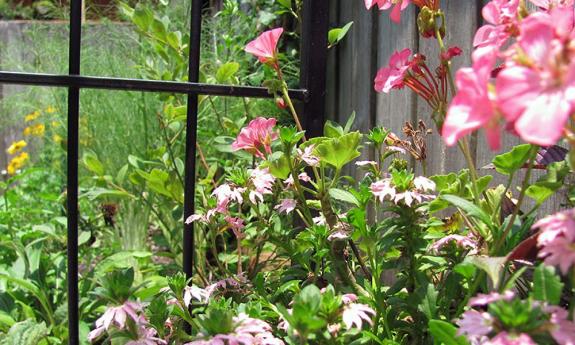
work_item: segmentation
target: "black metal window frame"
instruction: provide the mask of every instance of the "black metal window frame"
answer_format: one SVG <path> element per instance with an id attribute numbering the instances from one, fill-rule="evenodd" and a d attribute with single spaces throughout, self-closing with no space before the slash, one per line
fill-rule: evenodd
<path id="1" fill-rule="evenodd" d="M 191 0 L 189 73 L 187 82 L 84 76 L 80 74 L 80 64 L 82 28 L 82 0 L 72 0 L 70 4 L 69 69 L 68 75 L 64 75 L 0 71 L 0 84 L 12 84 L 61 87 L 68 87 L 67 144 L 67 239 L 68 316 L 69 338 L 68 345 L 79 345 L 78 244 L 78 162 L 79 140 L 79 111 L 80 89 L 99 89 L 152 92 L 167 92 L 188 94 L 186 129 L 186 138 L 184 202 L 184 219 L 194 213 L 194 206 L 198 101 L 198 95 L 230 96 L 234 97 L 271 98 L 266 88 L 260 87 L 209 84 L 199 83 L 200 50 L 202 22 L 202 11 L 205 0 Z M 303 0 L 300 84 L 298 89 L 289 90 L 291 97 L 301 102 L 301 113 L 303 122 L 309 136 L 320 135 L 325 119 L 326 63 L 327 57 L 327 39 L 329 20 L 329 0 Z M 183 270 L 189 278 L 193 273 L 194 242 L 193 224 L 183 223 Z"/>

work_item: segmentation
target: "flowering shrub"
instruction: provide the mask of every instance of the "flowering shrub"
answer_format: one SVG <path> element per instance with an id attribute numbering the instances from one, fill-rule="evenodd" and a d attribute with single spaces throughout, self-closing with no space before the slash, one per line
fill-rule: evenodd
<path id="1" fill-rule="evenodd" d="M 427 126 L 423 123 L 405 125 L 403 138 L 380 126 L 365 134 L 353 130 L 353 117 L 343 126 L 327 121 L 322 137 L 307 138 L 287 90 L 278 51 L 282 28 L 265 31 L 244 49 L 269 68 L 274 77 L 264 82 L 280 107 L 289 112 L 296 126 L 278 125 L 276 118 L 254 117 L 228 146 L 239 157 L 217 182 L 206 184 L 199 194 L 197 212 L 184 221 L 194 224 L 196 245 L 208 250 L 206 257 L 195 258 L 195 276 L 188 282 L 180 273 L 168 279 L 160 293 L 141 302 L 128 271 L 110 275 L 102 284 L 98 295 L 109 304 L 90 335 L 90 341 L 123 339 L 129 344 L 533 344 L 575 344 L 575 212 L 570 209 L 535 221 L 537 208 L 563 185 L 575 162 L 572 155 L 575 140 L 569 121 L 575 112 L 575 38 L 573 1 L 530 1 L 541 9 L 530 13 L 522 0 L 492 0 L 482 9 L 486 24 L 476 32 L 471 66 L 452 73 L 450 61 L 462 53 L 461 48 L 444 45 L 446 19 L 437 0 L 364 1 L 367 8 L 391 9 L 391 18 L 399 23 L 401 11 L 412 5 L 419 7 L 419 34 L 438 43 L 439 66 L 429 66 L 426 57 L 406 49 L 392 55 L 390 62 L 375 75 L 374 90 L 389 93 L 406 86 L 427 102 L 437 130 L 447 145 L 458 145 L 467 159 L 468 168 L 444 175 L 416 176 L 414 164 L 420 164 L 425 175 Z M 479 176 L 471 156 L 467 135 L 483 127 L 491 149 L 499 149 L 502 135 L 516 135 L 526 143 L 494 157 L 492 168 L 509 179 L 507 185 L 491 186 L 492 175 Z M 357 161 L 364 146 L 373 148 L 373 161 Z M 511 187 L 519 172 L 524 176 L 515 202 Z M 532 184 L 531 173 L 536 168 L 547 172 Z M 351 169 L 362 171 L 358 178 L 345 175 Z M 554 144 L 562 142 L 570 146 L 569 154 Z M 527 198 L 534 200 L 531 210 L 523 211 Z"/>

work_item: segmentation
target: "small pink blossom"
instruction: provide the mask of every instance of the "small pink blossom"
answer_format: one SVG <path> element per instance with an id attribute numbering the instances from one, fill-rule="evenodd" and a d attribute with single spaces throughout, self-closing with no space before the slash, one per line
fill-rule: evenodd
<path id="1" fill-rule="evenodd" d="M 365 5 L 368 10 L 372 8 L 373 6 L 377 5 L 380 10 L 386 10 L 394 6 L 390 13 L 390 17 L 394 22 L 399 23 L 401 19 L 401 11 L 405 10 L 408 6 L 412 0 L 365 0 Z"/>
<path id="2" fill-rule="evenodd" d="M 390 199 L 394 199 L 396 195 L 396 189 L 391 184 L 391 180 L 392 179 L 388 178 L 372 183 L 370 187 L 372 194 L 382 202 L 384 201 L 386 197 L 390 196 Z"/>
<path id="3" fill-rule="evenodd" d="M 231 201 L 235 201 L 239 204 L 243 204 L 243 198 L 242 194 L 245 192 L 245 188 L 239 188 L 226 183 L 224 183 L 216 188 L 212 193 L 212 196 L 215 196 L 217 201 L 217 206 L 215 210 L 217 212 L 225 214 L 228 210 L 228 206 Z M 205 220 L 209 220 L 207 214 Z"/>
<path id="4" fill-rule="evenodd" d="M 322 215 L 320 215 L 316 217 L 311 218 L 314 224 L 319 226 L 324 225 L 326 225 L 326 218 Z"/>
<path id="5" fill-rule="evenodd" d="M 486 345 L 537 345 L 528 334 L 522 333 L 518 335 L 512 335 L 506 332 L 501 332 L 490 340 L 484 343 Z"/>
<path id="6" fill-rule="evenodd" d="M 272 118 L 266 119 L 268 118 L 259 117 L 249 122 L 247 127 L 242 128 L 236 139 L 232 144 L 232 148 L 234 151 L 245 150 L 251 154 L 263 159 L 265 159 L 265 154 L 271 154 L 271 142 L 277 139 L 278 135 L 273 129 L 276 124 L 276 119 Z"/>
<path id="7" fill-rule="evenodd" d="M 272 194 L 272 190 L 275 179 L 270 173 L 268 168 L 257 168 L 251 171 L 250 180 L 253 185 L 254 190 L 250 191 L 249 198 L 252 203 L 257 204 L 258 200 L 262 203 L 264 195 L 268 194 Z"/>
<path id="8" fill-rule="evenodd" d="M 311 178 L 309 176 L 306 172 L 303 172 L 298 175 L 298 179 L 304 182 L 311 182 Z"/>
<path id="9" fill-rule="evenodd" d="M 563 211 L 547 217 L 534 224 L 532 228 L 539 228 L 540 232 L 536 242 L 540 248 L 538 256 L 543 259 L 546 265 L 559 266 L 564 275 L 568 273 L 571 266 L 575 265 L 575 209 L 571 210 Z"/>
<path id="10" fill-rule="evenodd" d="M 108 307 L 102 316 L 95 321 L 96 328 L 88 334 L 88 339 L 91 343 L 98 338 L 112 327 L 122 330 L 125 329 L 128 316 L 135 323 L 138 325 L 144 322 L 144 318 L 139 316 L 138 314 L 142 309 L 142 305 L 139 303 L 130 301 L 126 301 L 123 305 L 114 307 Z"/>
<path id="11" fill-rule="evenodd" d="M 148 328 L 144 326 L 140 326 L 138 329 L 138 339 L 128 341 L 125 345 L 166 345 L 167 343 L 166 341 L 161 339 L 156 336 L 157 334 L 156 330 L 152 328 Z"/>
<path id="12" fill-rule="evenodd" d="M 431 191 L 435 191 L 436 185 L 433 181 L 423 176 L 418 176 L 414 178 L 413 183 L 416 189 L 423 192 Z"/>
<path id="13" fill-rule="evenodd" d="M 206 290 L 198 287 L 194 285 L 190 286 L 186 286 L 184 289 L 184 293 L 183 300 L 186 307 L 189 307 L 191 303 L 191 300 L 194 299 L 202 303 L 206 303 L 209 299 L 210 293 Z"/>
<path id="14" fill-rule="evenodd" d="M 446 52 L 440 54 L 440 57 L 442 61 L 449 61 L 453 58 L 457 56 L 460 56 L 463 52 L 463 50 L 459 47 L 456 46 L 448 48 Z"/>
<path id="15" fill-rule="evenodd" d="M 318 157 L 312 154 L 315 147 L 315 145 L 310 145 L 306 147 L 305 147 L 303 151 L 301 149 L 297 149 L 298 157 L 309 166 L 315 167 L 319 166 L 320 161 Z"/>
<path id="16" fill-rule="evenodd" d="M 374 310 L 368 306 L 364 304 L 351 303 L 344 306 L 344 310 L 342 315 L 342 319 L 347 329 L 355 328 L 362 329 L 363 321 L 367 322 L 368 324 L 373 325 L 372 317 L 376 314 Z"/>
<path id="17" fill-rule="evenodd" d="M 245 237 L 245 234 L 242 232 L 245 227 L 244 222 L 244 220 L 238 217 L 233 217 L 227 216 L 225 219 L 228 225 L 232 230 L 235 235 L 238 239 Z"/>
<path id="18" fill-rule="evenodd" d="M 270 30 L 264 32 L 258 37 L 254 40 L 248 43 L 245 48 L 245 51 L 256 56 L 260 62 L 265 63 L 277 63 L 277 46 L 279 39 L 283 32 L 283 28 L 278 28 Z"/>
<path id="19" fill-rule="evenodd" d="M 391 57 L 388 66 L 380 69 L 377 73 L 374 87 L 376 92 L 381 92 L 388 93 L 393 89 L 401 89 L 404 85 L 404 79 L 411 65 L 410 59 L 412 55 L 411 49 L 406 48 L 400 52 L 395 52 Z"/>
<path id="20" fill-rule="evenodd" d="M 468 305 L 471 306 L 484 306 L 501 300 L 508 301 L 512 300 L 515 296 L 513 292 L 508 290 L 502 294 L 494 292 L 487 294 L 480 294 L 475 297 L 470 299 Z"/>
<path id="21" fill-rule="evenodd" d="M 284 213 L 288 214 L 290 213 L 296 208 L 297 204 L 296 200 L 292 199 L 283 199 L 280 204 L 275 206 L 274 209 L 278 210 L 279 213 Z"/>
<path id="22" fill-rule="evenodd" d="M 477 249 L 477 242 L 467 236 L 463 236 L 455 234 L 446 236 L 432 244 L 430 248 L 433 252 L 437 253 L 443 249 L 447 245 L 450 243 L 455 243 L 457 247 L 464 249 L 468 249 L 475 250 Z"/>
<path id="23" fill-rule="evenodd" d="M 463 313 L 458 321 L 456 322 L 459 327 L 456 335 L 464 335 L 468 336 L 472 338 L 479 338 L 488 335 L 493 329 L 493 318 L 489 313 L 485 312 L 479 312 L 475 310 L 468 310 Z"/>
<path id="24" fill-rule="evenodd" d="M 481 55 L 473 64 L 473 68 L 463 68 L 458 71 L 456 75 L 456 82 L 458 91 L 450 105 L 441 132 L 445 142 L 449 146 L 453 146 L 463 137 L 482 127 L 486 130 L 487 140 L 492 150 L 497 150 L 500 146 L 500 128 L 494 107 L 493 96 L 489 90 L 488 86 L 493 66 L 494 66 L 496 57 L 493 51 Z"/>
<path id="25" fill-rule="evenodd" d="M 551 313 L 549 324 L 551 328 L 550 332 L 554 340 L 560 345 L 575 345 L 575 322 L 568 320 L 568 311 L 560 307 L 554 306 L 548 306 L 545 310 Z"/>
<path id="26" fill-rule="evenodd" d="M 346 294 L 342 295 L 342 303 L 348 305 L 346 304 L 350 304 L 356 302 L 358 299 L 357 295 L 350 293 L 351 294 Z"/>
<path id="27" fill-rule="evenodd" d="M 373 161 L 358 161 L 354 164 L 360 167 L 369 166 L 377 166 L 377 162 Z"/>

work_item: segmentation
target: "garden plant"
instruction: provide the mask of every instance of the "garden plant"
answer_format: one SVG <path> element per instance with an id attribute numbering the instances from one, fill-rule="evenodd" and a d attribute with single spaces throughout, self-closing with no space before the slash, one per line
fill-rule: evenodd
<path id="1" fill-rule="evenodd" d="M 451 62 L 463 53 L 457 42 L 451 42 L 440 0 L 365 0 L 365 7 L 387 11 L 392 21 L 403 26 L 402 10 L 417 6 L 419 36 L 437 43 L 438 65 L 431 65 L 426 56 L 408 49 L 397 51 L 374 77 L 374 91 L 389 94 L 406 87 L 427 103 L 434 123 L 407 123 L 402 133 L 393 133 L 383 124 L 364 133 L 354 130 L 354 114 L 342 125 L 327 120 L 321 137 L 308 136 L 287 89 L 293 83 L 295 54 L 291 53 L 301 9 L 299 1 L 276 1 L 278 18 L 290 18 L 290 30 L 272 19 L 260 28 L 246 28 L 254 36 L 241 45 L 224 45 L 227 53 L 241 60 L 203 66 L 218 83 L 236 83 L 243 77 L 266 86 L 276 101 L 263 104 L 240 100 L 232 105 L 218 99 L 202 99 L 206 125 L 207 140 L 200 143 L 196 213 L 182 220 L 183 188 L 182 135 L 186 101 L 170 94 L 159 98 L 158 143 L 143 158 L 132 154 L 117 172 L 105 165 L 97 153 L 86 150 L 83 160 L 86 170 L 85 208 L 98 201 L 101 208 L 85 218 L 81 298 L 84 343 L 98 344 L 274 345 L 279 344 L 544 344 L 575 345 L 575 207 L 570 182 L 575 165 L 575 4 L 573 0 L 490 0 L 482 10 L 484 22 L 474 36 L 471 66 L 454 71 Z M 64 284 L 64 252 L 52 251 L 48 260 L 42 248 L 62 248 L 66 241 L 59 229 L 65 208 L 31 211 L 40 205 L 21 203 L 17 213 L 8 209 L 27 193 L 51 193 L 29 165 L 24 138 L 8 148 L 14 157 L 7 169 L 10 178 L 2 184 L 5 211 L 0 218 L 15 235 L 1 244 L 12 249 L 2 253 L 0 309 L 1 344 L 62 343 L 66 338 L 64 298 L 51 288 Z M 139 69 L 149 77 L 185 80 L 186 39 L 175 31 L 155 29 L 165 21 L 148 7 L 123 5 L 124 14 L 134 23 L 144 49 L 152 56 Z M 427 138 L 439 134 L 446 145 L 457 147 L 467 161 L 466 169 L 427 177 Z M 481 176 L 472 156 L 469 138 L 482 131 L 491 150 L 500 150 L 503 136 L 517 136 L 523 143 L 492 157 L 492 174 Z M 179 270 L 179 228 L 183 221 L 194 226 L 194 275 L 188 280 Z M 93 229 L 102 226 L 122 242 L 123 251 L 104 258 L 102 245 L 106 240 Z M 540 214 L 539 207 L 562 188 L 570 189 L 563 208 L 552 214 Z M 22 232 L 22 213 L 41 219 L 43 212 L 59 213 L 52 221 Z M 50 108 L 27 116 L 29 138 L 47 130 L 34 121 L 53 112 Z M 330 46 L 341 40 L 351 25 L 330 31 Z M 230 0 L 220 16 L 240 10 Z M 493 174 L 505 176 L 506 184 L 493 183 Z M 147 228 L 145 233 L 130 231 L 135 226 Z"/>

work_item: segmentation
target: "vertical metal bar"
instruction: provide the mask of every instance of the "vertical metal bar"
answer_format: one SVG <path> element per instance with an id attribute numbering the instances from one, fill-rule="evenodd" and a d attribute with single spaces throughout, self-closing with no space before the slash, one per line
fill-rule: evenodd
<path id="1" fill-rule="evenodd" d="M 79 87 L 69 87 L 68 92 L 67 167 L 67 209 L 68 213 L 67 224 L 67 265 L 68 287 L 68 316 L 69 338 L 68 345 L 79 345 L 79 307 L 78 284 L 78 143 L 79 121 Z M 82 0 L 72 0 L 70 6 L 69 67 L 69 75 L 80 75 L 81 28 L 82 18 Z"/>
<path id="2" fill-rule="evenodd" d="M 188 97 L 186 131 L 185 183 L 184 194 L 184 222 L 188 217 L 194 213 L 195 205 L 195 186 L 196 156 L 197 127 L 198 105 L 198 93 L 189 93 Z M 203 0 L 192 0 L 189 53 L 189 67 L 188 82 L 198 82 L 199 78 L 200 53 L 202 14 Z M 187 277 L 191 278 L 193 273 L 194 241 L 193 224 L 184 224 L 183 243 L 183 270 Z"/>
<path id="3" fill-rule="evenodd" d="M 303 5 L 303 10 L 301 54 L 300 88 L 308 90 L 308 96 L 303 105 L 303 120 L 304 126 L 309 137 L 321 136 L 325 118 L 326 73 L 327 63 L 327 55 L 329 16 L 329 0 L 304 0 Z"/>

